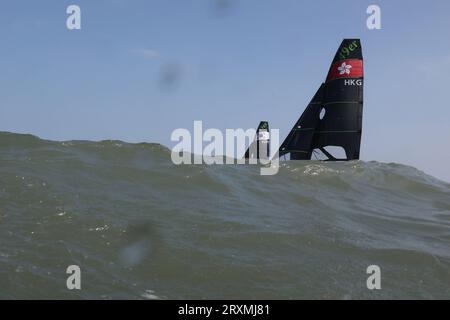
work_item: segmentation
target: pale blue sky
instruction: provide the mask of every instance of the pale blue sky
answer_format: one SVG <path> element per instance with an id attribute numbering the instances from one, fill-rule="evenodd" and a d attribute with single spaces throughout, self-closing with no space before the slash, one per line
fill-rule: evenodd
<path id="1" fill-rule="evenodd" d="M 193 120 L 203 120 L 205 126 L 222 129 L 255 127 L 260 120 L 268 120 L 272 128 L 279 128 L 282 140 L 325 77 L 336 49 L 343 38 L 361 37 L 365 59 L 365 96 L 362 159 L 409 164 L 450 182 L 450 106 L 448 102 L 450 66 L 450 1 L 351 1 L 249 0 L 241 1 L 183 0 L 175 1 L 113 0 L 2 1 L 0 8 L 0 37 L 2 41 L 0 60 L 0 130 L 34 134 L 47 139 L 118 139 L 134 142 L 138 141 L 159 142 L 171 147 L 170 134 L 176 127 L 192 128 Z M 369 31 L 366 27 L 366 9 L 369 4 L 379 4 L 382 10 L 382 31 Z M 82 8 L 82 31 L 66 30 L 66 6 L 76 4 Z"/>

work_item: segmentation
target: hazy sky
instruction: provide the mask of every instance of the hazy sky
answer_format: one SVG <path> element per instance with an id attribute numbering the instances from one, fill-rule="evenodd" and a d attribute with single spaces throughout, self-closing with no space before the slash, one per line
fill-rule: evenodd
<path id="1" fill-rule="evenodd" d="M 34 134 L 47 139 L 119 139 L 133 142 L 138 141 L 159 142 L 171 147 L 170 136 L 175 128 L 192 128 L 194 120 L 203 120 L 205 126 L 211 128 L 248 128 L 256 126 L 260 120 L 269 120 L 272 128 L 279 128 L 282 140 L 299 116 L 326 75 L 335 51 L 343 38 L 361 38 L 365 57 L 365 98 L 361 159 L 409 164 L 445 180 L 450 181 L 450 27 L 450 1 L 338 1 L 262 0 L 228 1 L 186 0 L 172 1 L 130 0 L 14 1 L 2 1 L 0 8 L 1 57 L 0 62 L 0 130 Z M 369 31 L 366 27 L 366 9 L 369 4 L 378 4 L 382 10 L 382 30 Z M 71 4 L 80 5 L 82 12 L 82 30 L 70 31 L 66 28 L 66 7 Z"/>

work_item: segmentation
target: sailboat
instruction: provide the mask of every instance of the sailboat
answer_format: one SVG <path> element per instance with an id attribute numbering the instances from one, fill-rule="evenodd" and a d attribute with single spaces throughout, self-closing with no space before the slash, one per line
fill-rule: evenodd
<path id="1" fill-rule="evenodd" d="M 256 135 L 254 140 L 250 146 L 247 150 L 244 156 L 245 159 L 270 159 L 270 142 L 269 129 L 269 125 L 267 121 L 261 121 L 256 131 Z"/>
<path id="2" fill-rule="evenodd" d="M 320 86 L 310 102 L 281 145 L 274 157 L 281 157 L 292 160 L 308 160 L 345 161 L 359 159 L 362 128 L 363 104 L 363 60 L 361 43 L 359 39 L 344 39 L 336 53 L 325 81 Z"/>

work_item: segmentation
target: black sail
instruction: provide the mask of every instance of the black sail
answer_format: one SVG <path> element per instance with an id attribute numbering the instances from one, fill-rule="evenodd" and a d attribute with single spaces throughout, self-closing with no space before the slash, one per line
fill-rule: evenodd
<path id="1" fill-rule="evenodd" d="M 270 146 L 269 129 L 269 125 L 267 121 L 261 121 L 257 129 L 255 138 L 253 142 L 247 150 L 244 156 L 245 159 L 251 159 L 249 158 L 260 159 L 269 159 L 270 155 Z"/>
<path id="2" fill-rule="evenodd" d="M 279 157 L 283 156 L 289 153 L 292 160 L 307 160 L 311 158 L 311 154 L 313 149 L 312 146 L 316 129 L 319 121 L 319 117 L 321 102 L 323 98 L 324 84 L 322 84 L 303 113 L 281 145 L 279 151 Z"/>
<path id="3" fill-rule="evenodd" d="M 313 152 L 320 151 L 329 160 L 350 160 L 359 159 L 362 128 L 363 98 L 363 60 L 360 39 L 345 39 L 341 44 L 332 63 L 326 80 L 321 86 L 315 96 L 280 147 L 279 157 L 289 153 L 291 160 L 304 160 L 311 159 Z M 337 157 L 329 147 L 341 147 L 345 152 L 345 158 Z"/>

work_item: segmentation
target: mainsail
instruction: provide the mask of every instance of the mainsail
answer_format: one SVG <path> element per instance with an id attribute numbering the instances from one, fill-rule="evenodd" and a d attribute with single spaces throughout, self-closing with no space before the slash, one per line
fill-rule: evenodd
<path id="1" fill-rule="evenodd" d="M 261 121 L 256 131 L 256 135 L 254 140 L 247 150 L 244 156 L 245 159 L 269 159 L 270 155 L 270 150 L 269 145 L 270 147 L 269 130 L 269 125 L 267 121 Z"/>
<path id="2" fill-rule="evenodd" d="M 313 98 L 280 147 L 278 156 L 290 155 L 290 160 L 310 160 L 316 152 L 320 152 L 327 160 L 334 161 L 359 159 L 362 128 L 363 98 L 363 61 L 361 44 L 359 39 L 345 39 L 341 44 L 330 67 L 326 81 L 320 87 Z M 344 158 L 338 156 L 332 151 L 333 147 L 342 147 L 345 152 Z"/>

